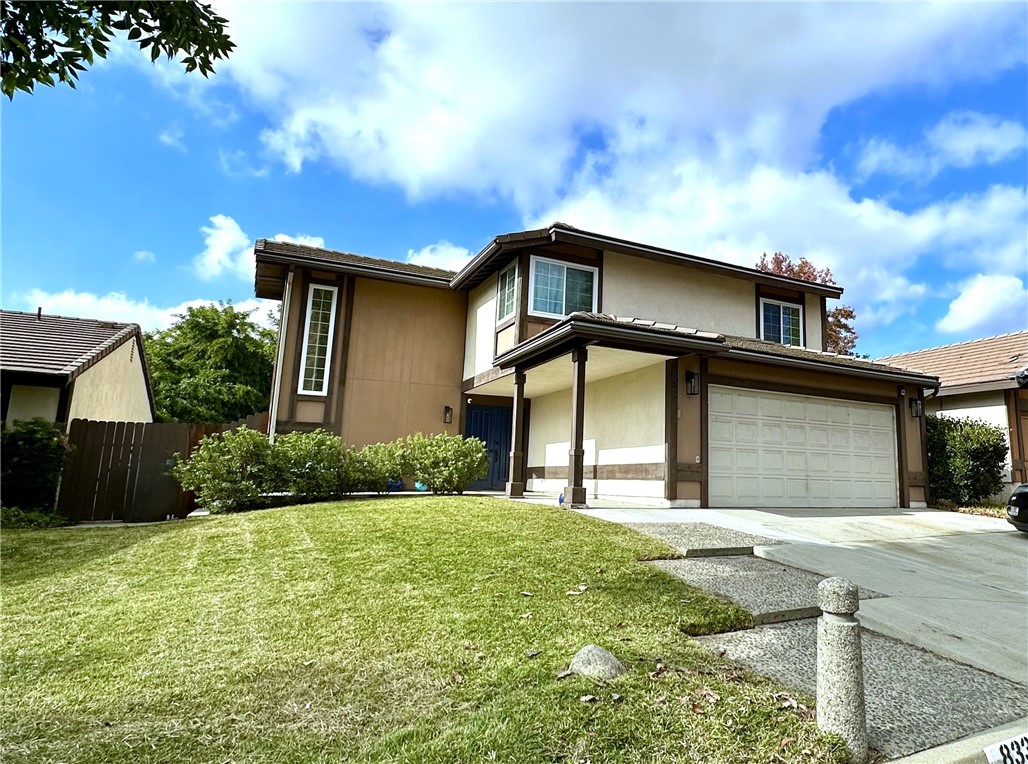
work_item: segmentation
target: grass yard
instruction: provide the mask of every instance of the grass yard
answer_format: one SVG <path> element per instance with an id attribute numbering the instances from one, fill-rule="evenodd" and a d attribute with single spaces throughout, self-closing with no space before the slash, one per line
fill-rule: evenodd
<path id="1" fill-rule="evenodd" d="M 631 531 L 565 511 L 477 497 L 422 497 L 322 504 L 145 526 L 2 532 L 2 761 L 7 762 L 653 762 L 827 762 L 844 760 L 840 742 L 819 734 L 809 712 L 770 682 L 740 672 L 697 645 L 687 635 L 736 628 L 748 623 L 748 615 L 637 561 L 674 555 L 670 548 Z M 574 677 L 557 680 L 578 647 L 591 642 L 607 647 L 627 664 L 630 672 L 607 686 Z"/>

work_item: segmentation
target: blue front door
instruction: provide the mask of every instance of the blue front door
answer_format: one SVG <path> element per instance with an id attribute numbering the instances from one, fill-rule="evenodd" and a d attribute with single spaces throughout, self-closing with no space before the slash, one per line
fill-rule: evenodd
<path id="1" fill-rule="evenodd" d="M 486 477 L 469 485 L 469 490 L 503 490 L 509 478 L 509 462 L 511 446 L 512 422 L 512 408 L 480 405 L 470 405 L 467 410 L 466 436 L 478 438 L 484 442 L 489 460 L 489 468 Z"/>

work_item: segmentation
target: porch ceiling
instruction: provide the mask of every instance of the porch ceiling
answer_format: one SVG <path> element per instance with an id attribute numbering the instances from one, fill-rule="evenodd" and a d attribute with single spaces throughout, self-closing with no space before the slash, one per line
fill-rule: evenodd
<path id="1" fill-rule="evenodd" d="M 674 356 L 644 353 L 590 345 L 586 373 L 587 383 L 626 373 L 655 364 L 662 363 Z M 572 363 L 569 353 L 526 371 L 525 397 L 539 396 L 570 388 L 572 384 Z M 467 392 L 474 395 L 490 395 L 512 397 L 514 393 L 513 373 L 481 385 Z"/>

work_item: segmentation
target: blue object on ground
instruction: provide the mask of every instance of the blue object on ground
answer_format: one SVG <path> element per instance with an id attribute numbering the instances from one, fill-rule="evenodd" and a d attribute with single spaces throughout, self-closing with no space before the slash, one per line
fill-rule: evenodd
<path id="1" fill-rule="evenodd" d="M 428 486 L 418 480 L 414 485 L 416 491 L 424 492 L 428 490 Z"/>

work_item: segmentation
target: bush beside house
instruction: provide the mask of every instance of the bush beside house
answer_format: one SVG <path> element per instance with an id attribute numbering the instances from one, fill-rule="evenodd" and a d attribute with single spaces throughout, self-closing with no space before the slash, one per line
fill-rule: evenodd
<path id="1" fill-rule="evenodd" d="M 66 520 L 55 512 L 56 498 L 66 455 L 69 449 L 67 438 L 60 426 L 41 418 L 31 420 L 14 422 L 10 429 L 4 428 L 0 441 L 2 464 L 0 471 L 0 490 L 2 494 L 2 515 L 0 523 L 4 527 L 51 527 L 66 524 Z"/>
<path id="2" fill-rule="evenodd" d="M 942 417 L 929 415 L 926 419 L 926 445 L 928 454 L 929 484 L 933 500 L 952 502 L 959 506 L 975 505 L 988 499 L 1003 489 L 1003 474 L 1007 452 L 1005 435 L 1002 429 L 979 420 Z"/>
<path id="3" fill-rule="evenodd" d="M 358 491 L 386 493 L 390 481 L 403 477 L 423 483 L 434 493 L 462 493 L 467 484 L 485 475 L 488 467 L 484 444 L 480 440 L 448 435 L 425 436 L 419 433 L 390 443 L 371 444 L 359 449 L 348 448 L 337 436 L 320 429 L 309 433 L 294 432 L 277 438 L 273 445 L 263 433 L 243 427 L 234 431 L 210 435 L 202 440 L 187 459 L 179 461 L 172 470 L 184 489 L 196 492 L 198 505 L 215 512 L 229 512 L 268 506 L 288 498 L 291 502 L 302 503 L 338 498 Z"/>

